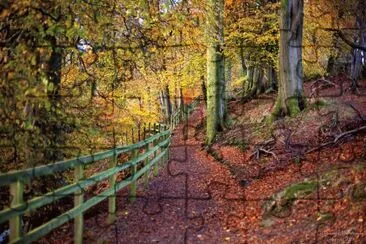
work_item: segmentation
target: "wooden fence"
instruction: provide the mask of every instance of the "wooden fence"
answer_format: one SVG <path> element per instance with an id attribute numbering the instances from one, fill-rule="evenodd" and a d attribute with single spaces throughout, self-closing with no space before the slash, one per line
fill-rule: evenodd
<path id="1" fill-rule="evenodd" d="M 117 146 L 110 150 L 99 152 L 94 154 L 23 170 L 14 171 L 4 174 L 0 174 L 0 186 L 9 186 L 10 190 L 10 206 L 0 212 L 0 224 L 9 221 L 10 235 L 9 239 L 11 243 L 30 243 L 45 235 L 54 229 L 73 219 L 74 219 L 74 243 L 82 243 L 84 221 L 83 213 L 100 202 L 108 198 L 108 222 L 111 223 L 115 220 L 116 206 L 116 193 L 123 188 L 130 186 L 130 198 L 133 202 L 136 198 L 136 190 L 137 180 L 142 177 L 146 186 L 148 183 L 150 170 L 157 176 L 159 165 L 167 161 L 169 156 L 169 148 L 171 136 L 171 132 L 184 117 L 188 118 L 188 115 L 200 101 L 196 99 L 193 103 L 178 111 L 170 118 L 168 125 L 155 124 L 153 129 L 157 134 L 131 145 L 125 146 Z M 71 195 L 73 195 L 74 201 L 74 207 L 40 226 L 26 233 L 22 233 L 22 215 L 32 212 L 41 207 Z M 24 186 L 30 183 L 32 179 L 61 172 L 68 170 L 73 170 L 74 174 L 74 181 L 70 184 L 57 189 L 44 195 L 33 198 L 26 201 L 23 200 Z M 95 174 L 87 178 L 84 177 L 84 166 L 92 164 L 104 159 L 110 159 L 110 169 Z M 103 192 L 85 201 L 84 200 L 85 188 L 107 179 L 109 182 L 109 188 Z M 128 153 L 132 155 L 129 160 L 120 165 L 117 164 L 118 155 Z M 117 172 L 128 171 L 130 175 L 125 179 L 117 183 Z"/>

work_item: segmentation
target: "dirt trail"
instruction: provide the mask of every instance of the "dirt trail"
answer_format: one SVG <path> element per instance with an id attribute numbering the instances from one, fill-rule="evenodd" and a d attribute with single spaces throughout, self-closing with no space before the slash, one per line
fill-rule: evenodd
<path id="1" fill-rule="evenodd" d="M 174 131 L 170 151 L 170 160 L 159 171 L 159 176 L 150 178 L 148 189 L 143 189 L 143 184 L 139 183 L 137 200 L 133 203 L 129 202 L 128 189 L 120 191 L 118 195 L 117 219 L 115 223 L 111 225 L 106 224 L 107 214 L 107 201 L 100 204 L 86 214 L 84 239 L 85 243 L 100 241 L 110 243 L 221 243 L 225 242 L 234 243 L 287 243 L 296 241 L 313 243 L 325 240 L 330 236 L 329 231 L 333 231 L 332 223 L 328 225 L 317 223 L 320 212 L 335 211 L 339 214 L 336 221 L 340 221 L 337 225 L 354 235 L 351 239 L 356 240 L 366 232 L 363 220 L 365 213 L 365 209 L 359 208 L 352 212 L 348 211 L 351 206 L 342 198 L 333 200 L 330 204 L 320 200 L 318 195 L 327 194 L 338 194 L 333 192 L 320 191 L 304 199 L 297 199 L 288 215 L 275 218 L 263 219 L 263 212 L 262 207 L 274 193 L 292 183 L 308 177 L 316 176 L 316 172 L 318 161 L 308 161 L 300 165 L 292 164 L 282 170 L 255 177 L 255 173 L 251 172 L 252 177 L 246 184 L 234 177 L 233 170 L 218 162 L 203 150 L 201 144 L 204 138 L 201 121 L 204 116 L 204 108 L 200 105 L 190 117 L 188 123 L 183 123 Z M 237 148 L 221 146 L 220 151 L 235 164 L 245 164 L 248 158 L 246 153 L 239 153 Z M 51 242 L 65 242 L 65 236 L 72 240 L 72 223 L 54 232 L 47 240 Z M 349 171 L 343 171 L 342 175 L 347 175 Z"/>
<path id="2" fill-rule="evenodd" d="M 87 221 L 85 228 L 86 241 L 91 241 L 97 238 L 108 242 L 135 243 L 148 243 L 155 242 L 164 243 L 207 242 L 220 242 L 227 240 L 238 242 L 243 238 L 237 233 L 232 233 L 228 227 L 227 213 L 234 215 L 240 215 L 244 210 L 243 201 L 244 197 L 243 190 L 230 174 L 229 170 L 212 159 L 201 147 L 201 138 L 195 138 L 196 127 L 200 124 L 203 117 L 202 107 L 198 107 L 190 117 L 188 123 L 179 125 L 173 134 L 169 162 L 162 167 L 158 176 L 151 179 L 148 189 L 144 190 L 141 183 L 139 187 L 137 201 L 131 204 L 128 200 L 128 191 L 123 191 L 119 194 L 118 207 L 118 219 L 114 225 L 106 226 L 105 222 L 106 214 L 102 213 L 96 219 Z"/>

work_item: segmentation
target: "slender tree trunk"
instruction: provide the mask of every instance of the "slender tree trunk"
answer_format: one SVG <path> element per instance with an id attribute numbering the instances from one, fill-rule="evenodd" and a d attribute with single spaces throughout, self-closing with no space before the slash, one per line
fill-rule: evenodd
<path id="1" fill-rule="evenodd" d="M 288 115 L 293 116 L 299 113 L 304 108 L 305 104 L 303 96 L 303 78 L 302 55 L 303 23 L 303 10 L 304 4 L 303 0 L 282 0 L 281 4 L 280 33 L 280 74 L 279 91 L 273 113 L 274 118 L 283 115 Z"/>
<path id="2" fill-rule="evenodd" d="M 170 86 L 166 85 L 164 91 L 164 98 L 165 102 L 164 102 L 166 106 L 166 116 L 168 120 L 171 117 L 172 113 L 172 106 L 170 96 L 169 87 Z"/>
<path id="3" fill-rule="evenodd" d="M 44 134 L 46 134 L 48 138 L 50 143 L 49 148 L 46 149 L 45 154 L 46 160 L 53 161 L 58 161 L 63 159 L 63 152 L 59 149 L 64 141 L 62 133 L 64 122 L 58 120 L 58 114 L 57 112 L 60 108 L 60 89 L 61 79 L 62 57 L 62 52 L 56 48 L 53 48 L 49 61 L 48 66 L 48 72 L 49 82 L 53 84 L 53 89 L 48 92 L 48 98 L 51 105 L 51 108 L 47 117 L 40 123 L 46 123 L 43 124 Z M 52 37 L 51 42 L 54 47 L 56 46 L 56 39 Z"/>
<path id="4" fill-rule="evenodd" d="M 271 87 L 273 90 L 277 90 L 277 74 L 275 69 L 272 65 L 271 68 Z"/>
<path id="5" fill-rule="evenodd" d="M 178 88 L 176 88 L 175 99 L 175 103 L 176 111 L 180 110 L 184 105 L 183 94 L 182 88 L 180 87 Z"/>
<path id="6" fill-rule="evenodd" d="M 159 93 L 159 98 L 161 110 L 162 114 L 166 115 L 166 106 L 164 97 L 164 93 L 165 92 L 161 91 Z"/>
<path id="7" fill-rule="evenodd" d="M 232 82 L 232 69 L 233 65 L 232 64 L 232 60 L 228 58 L 227 57 L 225 64 L 226 68 L 225 69 L 225 73 L 226 87 L 230 87 L 230 86 Z M 232 95 L 230 91 L 228 90 L 226 91 L 227 97 L 232 97 Z"/>
<path id="8" fill-rule="evenodd" d="M 183 94 L 183 90 L 180 86 L 179 91 L 179 96 L 180 104 L 180 108 L 184 108 L 184 99 Z"/>
<path id="9" fill-rule="evenodd" d="M 201 78 L 201 88 L 204 99 L 204 101 L 207 107 L 207 89 L 205 81 L 203 75 Z"/>
<path id="10" fill-rule="evenodd" d="M 247 74 L 247 67 L 245 61 L 244 50 L 242 46 L 240 49 L 240 58 L 242 73 L 243 76 L 246 76 Z"/>
<path id="11" fill-rule="evenodd" d="M 351 75 L 350 75 L 352 83 L 351 85 L 351 89 L 354 93 L 355 92 L 359 85 L 358 84 L 359 79 L 362 78 L 362 71 L 363 67 L 362 62 L 362 57 L 365 53 L 361 50 L 357 49 L 352 49 L 352 54 Z M 361 16 L 357 16 L 356 19 L 356 25 L 359 30 L 356 34 L 355 39 L 355 43 L 356 43 L 363 47 L 365 46 L 365 37 L 366 19 Z M 360 9 L 362 9 L 362 4 L 360 4 Z"/>
<path id="12" fill-rule="evenodd" d="M 263 83 L 263 88 L 265 92 L 271 92 L 275 90 L 276 88 L 276 74 L 274 69 L 272 65 L 267 65 L 265 69 L 264 68 Z"/>
<path id="13" fill-rule="evenodd" d="M 221 103 L 226 100 L 222 97 L 225 90 L 224 71 L 224 60 L 222 47 L 223 41 L 223 22 L 224 0 L 208 0 L 207 3 L 207 114 L 206 137 L 206 143 L 211 144 L 214 142 L 217 132 L 222 127 L 224 116 Z"/>
<path id="14" fill-rule="evenodd" d="M 223 130 L 225 127 L 225 123 L 227 115 L 227 105 L 226 107 L 227 101 L 226 87 L 225 70 L 225 58 L 224 61 L 220 63 L 219 72 L 219 118 L 219 125 L 218 130 Z"/>
<path id="15" fill-rule="evenodd" d="M 244 92 L 243 101 L 247 101 L 248 99 L 252 98 L 261 93 L 264 92 L 264 85 L 263 80 L 264 80 L 262 67 L 258 66 L 249 66 L 247 70 L 247 75 L 245 81 L 246 79 L 244 86 Z"/>
<path id="16" fill-rule="evenodd" d="M 179 97 L 178 90 L 179 89 L 175 88 L 174 97 L 174 114 L 175 112 L 175 111 L 179 110 L 179 105 L 180 107 L 179 102 Z"/>
<path id="17" fill-rule="evenodd" d="M 255 82 L 256 86 L 255 91 L 255 95 L 260 95 L 258 94 L 264 93 L 265 89 L 264 76 L 263 69 L 261 67 L 257 67 L 255 75 Z"/>
<path id="18" fill-rule="evenodd" d="M 252 66 L 248 66 L 247 71 L 246 77 L 245 81 L 243 85 L 244 93 L 244 95 L 248 94 L 253 84 L 254 67 Z"/>

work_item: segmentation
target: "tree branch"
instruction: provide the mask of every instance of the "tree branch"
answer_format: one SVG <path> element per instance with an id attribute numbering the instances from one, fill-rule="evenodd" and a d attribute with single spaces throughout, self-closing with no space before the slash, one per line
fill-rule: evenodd
<path id="1" fill-rule="evenodd" d="M 335 32 L 335 35 L 342 39 L 345 43 L 354 49 L 357 49 L 366 52 L 366 47 L 364 47 L 353 42 L 348 39 L 347 38 L 341 30 L 332 28 L 323 28 L 324 30 L 331 31 Z"/>

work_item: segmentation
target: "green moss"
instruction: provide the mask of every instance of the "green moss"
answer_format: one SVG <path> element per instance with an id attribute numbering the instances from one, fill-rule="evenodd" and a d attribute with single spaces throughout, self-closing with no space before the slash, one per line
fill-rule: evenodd
<path id="1" fill-rule="evenodd" d="M 291 212 L 291 208 L 293 203 L 296 199 L 304 197 L 316 191 L 317 187 L 317 182 L 313 181 L 304 181 L 306 182 L 297 183 L 287 187 L 282 191 L 272 196 L 272 200 L 268 202 L 264 205 L 264 210 L 265 208 L 264 215 L 266 217 L 271 216 L 287 216 Z"/>
<path id="2" fill-rule="evenodd" d="M 366 200 L 366 183 L 364 182 L 355 185 L 352 190 L 352 199 L 355 201 L 359 201 Z"/>
<path id="3" fill-rule="evenodd" d="M 326 100 L 322 99 L 319 99 L 317 100 L 308 107 L 309 110 L 313 109 L 317 109 L 328 106 L 329 104 Z"/>
<path id="4" fill-rule="evenodd" d="M 286 188 L 285 191 L 284 197 L 288 200 L 292 200 L 297 198 L 300 197 L 308 195 L 315 191 L 317 188 L 317 183 L 313 181 L 308 181 L 310 182 L 304 182 L 292 185 Z"/>
<path id="5" fill-rule="evenodd" d="M 232 139 L 228 141 L 228 145 L 236 146 L 237 147 L 242 151 L 244 152 L 249 148 L 248 143 L 247 141 L 243 140 L 239 140 L 235 138 L 232 138 Z"/>
<path id="6" fill-rule="evenodd" d="M 365 168 L 365 165 L 363 164 L 358 164 L 354 166 L 357 173 L 358 172 L 363 172 Z"/>
<path id="7" fill-rule="evenodd" d="M 325 224 L 324 223 L 329 221 L 333 221 L 335 220 L 335 216 L 332 213 L 328 212 L 326 213 L 318 213 L 318 215 L 317 222 L 321 224 Z"/>
<path id="8" fill-rule="evenodd" d="M 285 11 L 287 11 L 288 5 L 288 1 L 290 0 L 281 0 L 281 9 Z"/>
<path id="9" fill-rule="evenodd" d="M 291 117 L 295 117 L 297 115 L 301 112 L 299 105 L 298 98 L 296 97 L 292 97 L 294 98 L 289 98 L 287 101 L 287 105 L 288 113 Z"/>
<path id="10" fill-rule="evenodd" d="M 280 103 L 281 98 L 279 97 L 278 97 L 275 104 L 271 115 L 268 117 L 267 118 L 266 122 L 268 123 L 272 123 L 281 115 L 282 111 L 281 102 Z"/>
<path id="11" fill-rule="evenodd" d="M 339 178 L 339 170 L 337 169 L 333 170 L 331 170 L 327 172 L 323 175 L 321 177 L 321 183 L 323 184 L 327 184 L 327 186 L 330 182 L 331 181 L 335 180 L 335 179 Z"/>

